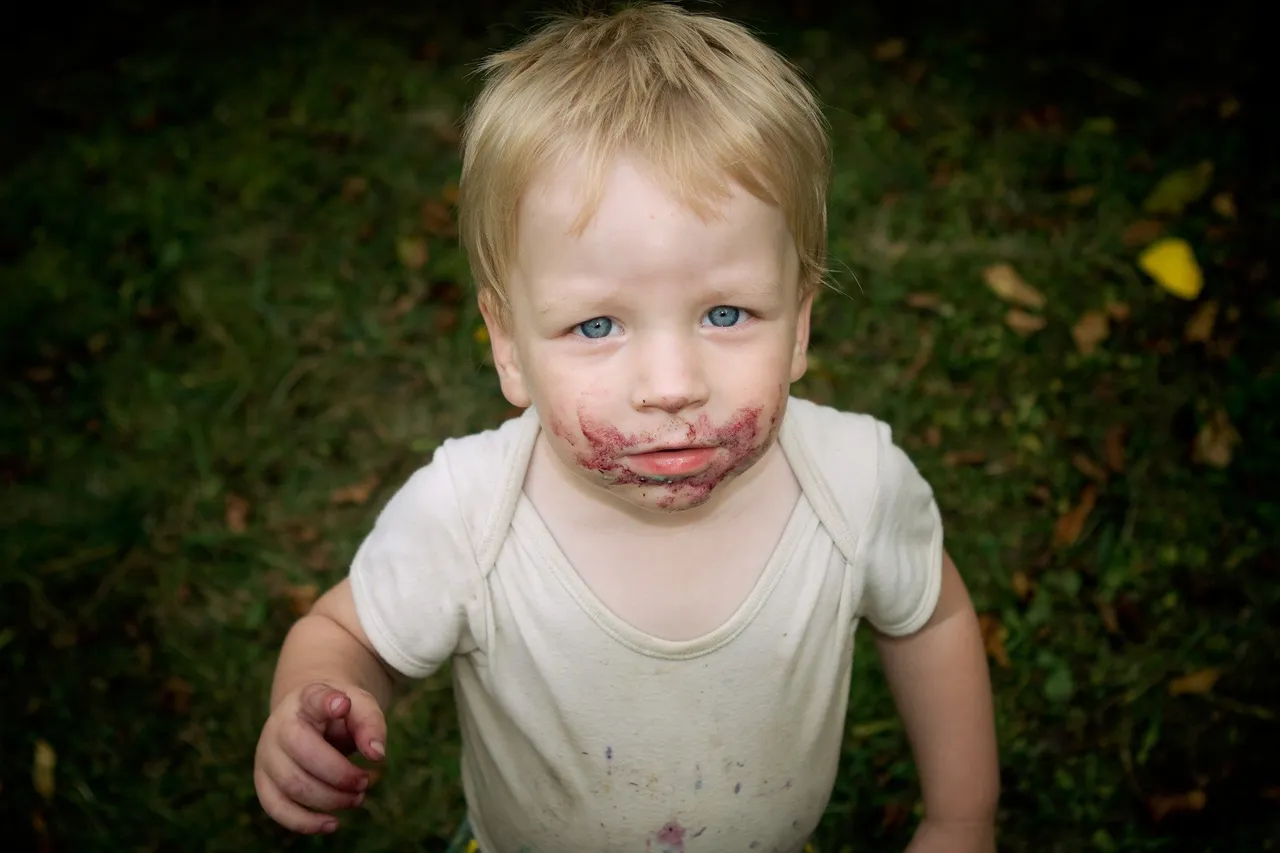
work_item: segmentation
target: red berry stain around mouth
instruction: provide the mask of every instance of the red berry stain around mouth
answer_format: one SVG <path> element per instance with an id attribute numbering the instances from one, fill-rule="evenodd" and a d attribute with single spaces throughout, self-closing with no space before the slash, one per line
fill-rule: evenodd
<path id="1" fill-rule="evenodd" d="M 624 464 L 623 459 L 632 449 L 657 441 L 655 434 L 626 435 L 615 427 L 595 420 L 580 409 L 578 415 L 580 429 L 590 449 L 576 454 L 579 465 L 606 478 L 611 486 L 643 485 L 662 488 L 668 492 L 655 502 L 660 509 L 670 509 L 678 501 L 692 507 L 705 502 L 717 486 L 749 468 L 768 448 L 779 421 L 779 411 L 774 411 L 767 428 L 768 435 L 762 437 L 759 419 L 764 407 L 750 406 L 741 408 L 724 426 L 713 427 L 704 412 L 695 421 L 687 424 L 685 439 L 691 446 L 714 446 L 720 451 L 713 462 L 704 470 L 695 475 L 670 480 L 640 475 Z"/>

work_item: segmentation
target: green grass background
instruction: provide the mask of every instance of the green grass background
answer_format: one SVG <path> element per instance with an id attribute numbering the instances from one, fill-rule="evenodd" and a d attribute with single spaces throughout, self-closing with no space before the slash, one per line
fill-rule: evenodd
<path id="1" fill-rule="evenodd" d="M 290 838 L 260 813 L 250 771 L 276 652 L 301 594 L 336 582 L 381 504 L 443 438 L 492 426 L 508 415 L 481 341 L 464 258 L 437 215 L 458 175 L 455 123 L 474 88 L 469 63 L 513 39 L 531 19 L 513 12 L 445 27 L 431 10 L 232 6 L 175 14 L 134 40 L 118 21 L 115 51 L 85 27 L 18 74 L 0 190 L 0 351 L 5 367 L 0 402 L 0 680 L 0 812 L 19 849 L 114 851 L 317 849 L 380 851 L 440 850 L 461 816 L 457 730 L 446 673 L 418 685 L 392 710 L 391 758 L 366 807 L 332 840 Z M 913 31 L 900 60 L 875 61 L 874 44 L 903 32 L 870 17 L 850 35 L 798 22 L 777 24 L 741 9 L 812 76 L 829 108 L 836 158 L 830 213 L 835 285 L 816 305 L 812 368 L 796 393 L 886 419 L 939 494 L 951 548 L 981 612 L 1003 629 L 1009 666 L 994 665 L 1003 772 L 1002 848 L 1012 851 L 1275 850 L 1278 842 L 1277 605 L 1276 298 L 1264 248 L 1276 211 L 1245 126 L 1264 106 L 1221 84 L 1149 71 L 1123 75 L 1059 51 L 1030 55 L 992 38 L 1000 26 Z M 906 744 L 868 643 L 859 657 L 842 774 L 818 839 L 824 849 L 901 850 L 920 811 Z M 1217 166 L 1211 191 L 1164 227 L 1193 245 L 1222 313 L 1211 345 L 1185 343 L 1182 328 L 1197 306 L 1168 297 L 1139 271 L 1123 235 L 1160 176 L 1207 159 Z M 1073 457 L 1103 462 L 1110 427 L 1126 433 L 1124 470 L 1109 475 L 1076 545 L 1053 548 L 1053 527 L 1089 482 Z M 1025 339 L 1011 331 L 981 272 L 1004 261 L 1047 296 L 1045 329 Z M 1192 462 L 1194 437 L 1220 410 L 1241 437 L 1226 470 Z M 1093 356 L 1079 354 L 1069 331 L 1081 314 L 1115 302 L 1131 309 Z M 57 754 L 52 800 L 37 794 L 31 770 L 38 740 Z M 1205 694 L 1171 696 L 1170 680 L 1212 666 L 1222 675 Z M 1157 798 L 1200 791 L 1203 809 L 1156 819 Z M 1236 220 L 1214 213 L 1207 198 L 1226 191 L 1239 200 Z M 411 270 L 398 248 L 422 242 L 429 258 Z M 1223 119 L 1222 101 L 1242 97 L 1240 113 Z"/>

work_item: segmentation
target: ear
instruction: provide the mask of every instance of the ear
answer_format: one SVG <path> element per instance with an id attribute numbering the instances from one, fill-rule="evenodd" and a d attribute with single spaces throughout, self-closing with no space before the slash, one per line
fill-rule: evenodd
<path id="1" fill-rule="evenodd" d="M 809 342 L 810 330 L 811 311 L 816 292 L 816 288 L 802 298 L 798 311 L 795 341 L 792 361 L 790 378 L 792 382 L 799 380 L 805 373 L 807 369 L 807 351 Z"/>
<path id="2" fill-rule="evenodd" d="M 497 370 L 503 395 L 511 405 L 521 408 L 531 406 L 531 399 L 524 381 L 517 347 L 511 327 L 512 321 L 509 308 L 501 305 L 491 290 L 485 290 L 478 298 L 480 310 L 488 332 L 494 363 Z"/>

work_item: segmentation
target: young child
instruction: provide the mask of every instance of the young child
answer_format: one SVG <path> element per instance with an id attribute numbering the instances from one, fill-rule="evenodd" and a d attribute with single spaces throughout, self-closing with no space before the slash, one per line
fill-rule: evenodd
<path id="1" fill-rule="evenodd" d="M 503 394 L 526 413 L 491 431 L 449 441 L 392 498 L 356 555 L 348 578 L 325 594 L 286 638 L 256 759 L 255 782 L 263 807 L 277 822 L 302 833 L 333 832 L 336 810 L 361 805 L 369 776 L 345 757 L 354 750 L 380 761 L 387 750 L 384 715 L 396 679 L 426 677 L 450 660 L 463 735 L 463 779 L 474 844 L 486 853 L 637 851 L 801 851 L 821 818 L 833 787 L 845 724 L 855 629 L 868 619 L 919 767 L 926 812 L 913 851 L 992 852 L 998 780 L 988 674 L 977 622 L 963 584 L 944 550 L 941 520 L 930 489 L 879 421 L 789 397 L 789 385 L 805 372 L 811 303 L 824 275 L 829 152 L 819 105 L 793 68 L 737 24 L 655 3 L 583 20 L 560 20 L 486 63 L 487 81 L 465 129 L 460 220 Z"/>

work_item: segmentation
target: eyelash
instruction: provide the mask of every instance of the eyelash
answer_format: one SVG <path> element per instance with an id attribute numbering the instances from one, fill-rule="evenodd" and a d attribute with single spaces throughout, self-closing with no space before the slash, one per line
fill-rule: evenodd
<path id="1" fill-rule="evenodd" d="M 607 333 L 600 337 L 592 337 L 580 333 L 584 326 L 598 320 L 605 320 L 610 323 L 609 332 L 612 332 L 615 322 L 610 318 L 601 315 L 575 325 L 570 330 L 570 334 L 579 337 L 589 340 L 603 340 L 612 336 Z M 739 320 L 750 320 L 756 316 L 747 309 L 732 305 L 717 305 L 707 311 L 703 316 L 705 318 L 715 311 L 722 309 L 728 309 L 739 312 Z M 711 324 L 715 328 L 736 328 L 744 323 L 736 322 L 727 326 L 718 326 Z"/>

